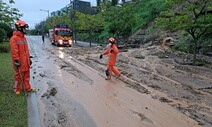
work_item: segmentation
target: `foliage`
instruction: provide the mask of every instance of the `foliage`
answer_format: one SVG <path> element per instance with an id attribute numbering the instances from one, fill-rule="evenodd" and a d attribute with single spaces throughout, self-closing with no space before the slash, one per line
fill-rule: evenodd
<path id="1" fill-rule="evenodd" d="M 15 3 L 14 0 L 9 0 L 9 3 Z"/>
<path id="2" fill-rule="evenodd" d="M 101 0 L 96 0 L 97 6 L 100 6 L 101 4 Z"/>
<path id="3" fill-rule="evenodd" d="M 175 49 L 182 52 L 187 52 L 188 53 L 190 49 L 189 46 L 189 44 L 184 42 L 176 42 L 174 48 Z"/>
<path id="4" fill-rule="evenodd" d="M 4 29 L 8 38 L 10 38 L 10 34 L 12 33 L 13 29 L 8 25 L 6 23 L 0 22 L 0 28 Z M 4 39 L 6 39 L 5 37 Z"/>
<path id="5" fill-rule="evenodd" d="M 20 14 L 18 9 L 16 8 L 12 8 L 1 0 L 0 1 L 0 22 L 7 22 L 9 24 L 13 24 L 13 21 L 21 17 L 22 15 Z M 14 3 L 14 1 L 12 0 L 8 1 L 11 3 Z"/>
<path id="6" fill-rule="evenodd" d="M 169 11 L 165 11 L 161 13 L 161 17 L 158 19 L 158 23 L 164 25 L 162 26 L 166 29 L 185 30 L 195 38 L 200 38 L 198 37 L 202 35 L 201 34 L 211 30 L 207 29 L 210 28 L 212 19 L 211 18 L 212 14 L 206 12 L 209 10 L 209 6 L 212 6 L 212 3 L 208 0 L 204 0 L 200 2 L 194 3 L 187 2 L 187 0 L 184 0 L 182 4 L 181 2 L 181 5 L 176 5 L 176 9 L 171 10 Z M 167 3 L 168 6 L 171 3 Z"/>
<path id="7" fill-rule="evenodd" d="M 145 1 L 137 2 L 136 2 L 134 7 L 133 7 L 135 11 L 134 10 L 134 14 L 136 18 L 136 24 L 134 28 L 134 29 L 133 33 L 134 32 L 143 27 L 149 22 L 153 21 L 159 14 L 162 11 L 166 10 L 165 5 L 165 0 L 143 0 Z M 159 5 L 161 6 L 158 6 Z"/>
<path id="8" fill-rule="evenodd" d="M 77 15 L 78 20 L 76 21 L 76 25 L 77 25 L 79 30 L 85 30 L 89 32 L 94 32 L 99 30 L 102 29 L 104 22 L 104 20 L 97 16 L 95 16 L 87 14 L 83 14 L 78 12 L 76 15 Z"/>
<path id="9" fill-rule="evenodd" d="M 136 21 L 135 22 L 135 18 L 133 14 L 134 10 L 132 9 L 132 5 L 127 5 L 126 3 L 125 9 L 121 8 L 113 7 L 112 6 L 110 11 L 108 11 L 105 15 L 104 13 L 105 17 L 108 15 L 109 15 L 109 18 L 106 18 L 106 21 L 109 22 L 108 32 L 111 33 L 116 36 L 122 36 L 127 37 L 131 34 L 133 26 L 134 26 Z M 117 13 L 114 13 L 115 12 Z"/>
<path id="10" fill-rule="evenodd" d="M 157 17 L 159 13 L 163 10 L 164 10 L 165 6 L 163 3 L 166 1 L 164 0 L 146 0 L 142 1 L 138 1 L 127 3 L 122 4 L 122 6 L 116 7 L 112 7 L 110 3 L 99 6 L 98 9 L 100 11 L 99 15 L 102 15 L 105 20 L 106 21 L 104 25 L 105 29 L 104 33 L 100 34 L 102 35 L 105 34 L 103 35 L 112 36 L 110 35 L 117 36 L 124 36 L 124 38 L 126 38 L 130 36 L 131 34 L 135 32 L 139 29 L 145 26 L 148 22 L 152 21 L 155 17 Z M 156 6 L 159 5 L 161 6 Z M 108 34 L 105 33 L 107 32 Z"/>
<path id="11" fill-rule="evenodd" d="M 112 6 L 116 6 L 118 4 L 118 0 L 111 0 L 111 2 Z"/>
<path id="12" fill-rule="evenodd" d="M 79 32 L 83 32 L 88 34 L 89 36 L 89 40 L 91 43 L 91 39 L 95 34 L 96 33 L 100 33 L 103 29 L 104 20 L 100 17 L 92 15 L 87 14 L 83 14 L 78 12 L 77 11 L 76 16 L 78 20 L 76 22 L 76 26 L 78 26 L 77 29 Z"/>
<path id="13" fill-rule="evenodd" d="M 99 1 L 99 6 L 98 4 L 97 9 L 99 13 L 94 15 L 83 14 L 78 12 L 76 12 L 70 9 L 58 16 L 49 17 L 46 21 L 41 22 L 41 23 L 36 25 L 36 30 L 41 33 L 44 32 L 48 32 L 48 29 L 52 28 L 52 22 L 57 23 L 55 24 L 63 23 L 67 24 L 72 28 L 76 28 L 74 29 L 78 31 L 78 35 L 82 39 L 94 38 L 94 40 L 107 38 L 111 36 L 115 37 L 119 36 L 123 36 L 125 38 L 129 37 L 130 35 L 142 27 L 143 27 L 150 21 L 157 17 L 160 12 L 164 9 L 164 5 L 163 4 L 165 0 L 149 0 L 139 1 L 124 3 L 118 6 L 113 6 L 112 1 L 106 0 L 101 0 L 103 1 Z M 162 6 L 157 6 L 157 5 L 161 5 Z M 84 31 L 84 33 L 81 32 Z"/>
<path id="14" fill-rule="evenodd" d="M 211 25 L 212 19 L 212 12 L 211 14 L 212 1 L 210 0 L 200 0 L 202 1 L 196 0 L 191 1 L 187 0 L 167 0 L 167 7 L 173 7 L 171 10 L 162 12 L 161 17 L 157 19 L 158 25 L 163 26 L 164 29 L 173 30 L 183 30 L 190 34 L 191 37 L 192 35 L 193 41 L 193 45 L 194 53 L 193 64 L 197 63 L 196 62 L 196 52 L 198 47 L 203 41 L 200 40 L 202 36 L 203 36 L 209 33 L 212 33 L 212 23 Z"/>
<path id="15" fill-rule="evenodd" d="M 0 53 L 8 53 L 10 51 L 10 47 L 8 42 L 3 42 L 1 43 L 0 44 Z"/>
<path id="16" fill-rule="evenodd" d="M 6 33 L 4 29 L 0 28 L 0 43 L 2 43 L 6 36 Z"/>

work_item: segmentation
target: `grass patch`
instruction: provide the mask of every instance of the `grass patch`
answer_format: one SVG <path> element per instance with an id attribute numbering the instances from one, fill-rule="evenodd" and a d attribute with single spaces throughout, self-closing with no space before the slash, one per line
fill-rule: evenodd
<path id="1" fill-rule="evenodd" d="M 20 95 L 19 96 L 15 94 L 12 91 L 12 86 L 14 82 L 13 75 L 14 77 L 14 72 L 12 66 L 11 57 L 10 53 L 0 53 L 0 97 L 0 127 L 27 127 L 27 104 L 26 100 L 23 95 L 23 93 Z M 0 43 L 0 47 L 6 46 L 8 51 L 9 51 L 8 46 L 9 43 Z"/>
<path id="2" fill-rule="evenodd" d="M 0 53 L 8 53 L 10 50 L 9 42 L 4 42 L 0 43 Z"/>

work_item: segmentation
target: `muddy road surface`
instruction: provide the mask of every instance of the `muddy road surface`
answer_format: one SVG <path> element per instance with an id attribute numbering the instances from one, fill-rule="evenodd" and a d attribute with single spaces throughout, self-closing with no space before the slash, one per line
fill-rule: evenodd
<path id="1" fill-rule="evenodd" d="M 31 79 L 34 84 L 37 91 L 36 93 L 37 101 L 39 108 L 41 127 L 200 127 L 198 126 L 210 127 L 212 119 L 211 103 L 211 93 L 212 73 L 211 69 L 203 67 L 197 67 L 183 66 L 178 64 L 171 59 L 171 55 L 167 57 L 162 50 L 155 47 L 147 49 L 141 48 L 120 52 L 118 56 L 117 67 L 123 75 L 117 79 L 113 77 L 109 82 L 104 79 L 104 71 L 106 68 L 106 57 L 100 60 L 99 57 L 100 53 L 104 51 L 104 48 L 95 47 L 91 48 L 87 47 L 79 47 L 75 45 L 72 47 L 58 47 L 51 45 L 47 39 L 44 44 L 40 36 L 27 36 L 32 57 Z M 164 54 L 165 58 L 158 57 L 158 54 Z"/>

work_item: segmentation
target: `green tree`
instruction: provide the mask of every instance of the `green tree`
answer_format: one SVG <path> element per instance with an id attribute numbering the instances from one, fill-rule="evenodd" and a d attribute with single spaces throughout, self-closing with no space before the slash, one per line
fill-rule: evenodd
<path id="1" fill-rule="evenodd" d="M 13 21 L 21 17 L 22 15 L 20 14 L 18 9 L 14 8 L 12 8 L 1 0 L 0 1 L 0 21 L 3 22 L 7 22 L 9 24 L 13 24 Z M 14 1 L 12 0 L 8 1 L 11 3 L 14 3 Z"/>
<path id="2" fill-rule="evenodd" d="M 124 2 L 125 4 L 126 0 L 121 0 L 123 4 Z"/>
<path id="3" fill-rule="evenodd" d="M 112 6 L 116 6 L 118 4 L 118 0 L 113 0 L 111 1 L 112 5 Z"/>
<path id="4" fill-rule="evenodd" d="M 76 26 L 79 26 L 77 27 L 79 31 L 84 31 L 84 32 L 89 34 L 89 35 L 90 40 L 92 36 L 97 32 L 101 31 L 103 29 L 104 21 L 101 16 L 100 18 L 98 15 L 94 16 L 96 15 L 83 14 L 78 12 L 76 13 L 77 17 Z M 91 45 L 91 39 L 90 41 L 90 47 Z"/>
<path id="5" fill-rule="evenodd" d="M 14 0 L 9 0 L 9 3 L 15 3 Z"/>
<path id="6" fill-rule="evenodd" d="M 6 33 L 4 29 L 0 28 L 0 43 L 3 42 L 4 38 L 5 40 L 6 34 Z"/>
<path id="7" fill-rule="evenodd" d="M 111 10 L 107 12 L 105 16 L 109 16 L 104 18 L 109 22 L 109 24 L 108 29 L 109 27 L 109 33 L 112 33 L 113 35 L 120 36 L 128 37 L 131 33 L 134 25 L 135 25 L 136 21 L 135 20 L 135 16 L 133 14 L 134 11 L 132 7 L 133 7 L 134 4 L 126 4 L 125 6 L 120 8 L 115 7 L 111 7 Z"/>
<path id="8" fill-rule="evenodd" d="M 8 38 L 10 38 L 11 35 L 10 35 L 12 32 L 13 31 L 11 27 L 5 23 L 1 22 L 0 23 L 0 28 L 3 29 L 5 30 L 3 31 L 5 31 Z"/>
<path id="9" fill-rule="evenodd" d="M 212 1 L 210 0 L 167 0 L 167 7 L 173 8 L 169 10 L 171 11 L 165 11 L 161 12 L 160 16 L 157 20 L 158 25 L 163 26 L 163 28 L 170 30 L 183 30 L 185 31 L 192 37 L 193 41 L 192 40 L 193 48 L 193 62 L 194 66 L 196 63 L 196 59 L 197 47 L 203 42 L 200 38 L 209 33 L 212 33 Z"/>
<path id="10" fill-rule="evenodd" d="M 100 6 L 101 4 L 101 0 L 96 0 L 97 4 L 97 6 Z"/>

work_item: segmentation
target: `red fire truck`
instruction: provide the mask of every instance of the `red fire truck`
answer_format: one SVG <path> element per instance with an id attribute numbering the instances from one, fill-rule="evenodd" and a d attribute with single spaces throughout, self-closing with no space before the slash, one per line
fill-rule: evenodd
<path id="1" fill-rule="evenodd" d="M 62 24 L 57 24 L 56 26 L 55 24 L 53 29 L 49 29 L 49 38 L 52 44 L 52 45 L 61 46 L 72 46 L 73 42 L 72 33 L 73 33 L 71 29 L 67 27 L 69 26 Z"/>

